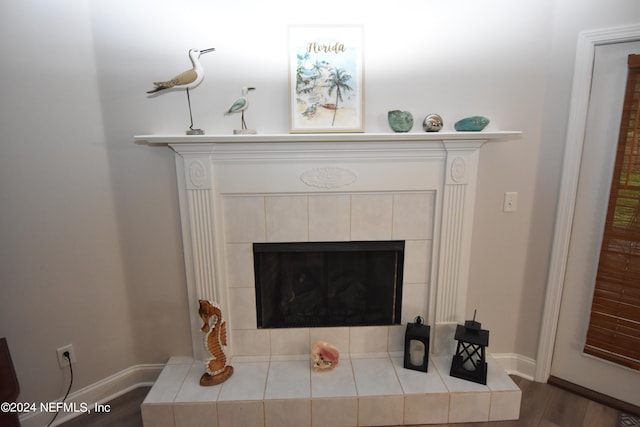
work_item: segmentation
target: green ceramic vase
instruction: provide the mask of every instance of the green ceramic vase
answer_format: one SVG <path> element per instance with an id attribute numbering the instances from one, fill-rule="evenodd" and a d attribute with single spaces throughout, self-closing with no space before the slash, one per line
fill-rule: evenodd
<path id="1" fill-rule="evenodd" d="M 396 132 L 408 132 L 412 128 L 414 123 L 412 114 L 410 112 L 397 110 L 393 110 L 388 112 L 388 121 L 391 128 Z"/>

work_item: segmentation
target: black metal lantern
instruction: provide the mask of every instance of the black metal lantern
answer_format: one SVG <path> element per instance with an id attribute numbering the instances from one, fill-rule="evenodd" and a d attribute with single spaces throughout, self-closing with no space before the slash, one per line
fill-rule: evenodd
<path id="1" fill-rule="evenodd" d="M 404 364 L 404 368 L 425 372 L 428 370 L 428 363 L 430 332 L 430 326 L 423 324 L 423 319 L 419 316 L 415 319 L 415 323 L 408 323 L 405 334 Z"/>
<path id="2" fill-rule="evenodd" d="M 451 376 L 486 385 L 487 373 L 486 352 L 485 350 L 488 345 L 489 337 L 489 331 L 481 329 L 481 323 L 475 321 L 475 311 L 473 320 L 465 321 L 464 325 L 457 325 L 455 338 L 458 342 L 456 353 L 453 357 L 450 373 Z"/>

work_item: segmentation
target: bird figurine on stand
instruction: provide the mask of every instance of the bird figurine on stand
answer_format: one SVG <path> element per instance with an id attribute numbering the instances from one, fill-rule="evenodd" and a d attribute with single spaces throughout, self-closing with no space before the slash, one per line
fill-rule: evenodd
<path id="1" fill-rule="evenodd" d="M 199 61 L 199 57 L 203 54 L 215 51 L 215 47 L 201 50 L 195 49 L 190 49 L 188 53 L 192 65 L 191 69 L 187 70 L 169 80 L 154 82 L 155 88 L 146 93 L 152 94 L 171 89 L 181 89 L 185 87 L 188 101 L 190 120 L 190 126 L 188 131 L 186 131 L 187 135 L 201 135 L 205 132 L 201 129 L 193 129 L 193 121 L 190 101 L 189 90 L 199 85 L 204 78 L 204 69 Z"/>
<path id="2" fill-rule="evenodd" d="M 241 112 L 241 129 L 234 130 L 234 134 L 255 134 L 256 130 L 252 129 L 248 129 L 244 117 L 244 113 L 247 109 L 249 105 L 247 96 L 249 91 L 255 90 L 255 87 L 244 87 L 242 91 L 242 96 L 236 99 L 233 103 L 224 114 L 225 116 L 236 113 Z"/>

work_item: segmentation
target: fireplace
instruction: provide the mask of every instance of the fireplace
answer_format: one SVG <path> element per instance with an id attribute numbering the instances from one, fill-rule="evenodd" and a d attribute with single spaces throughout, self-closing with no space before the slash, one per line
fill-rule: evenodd
<path id="1" fill-rule="evenodd" d="M 401 324 L 402 283 L 405 241 L 351 241 L 347 242 L 313 242 L 253 243 L 257 323 L 257 328 L 345 327 Z"/>
<path id="2" fill-rule="evenodd" d="M 151 143 L 169 143 L 175 151 L 193 348 L 195 362 L 182 357 L 169 362 L 142 406 L 144 420 L 190 421 L 203 410 L 202 420 L 216 411 L 220 425 L 243 419 L 243 425 L 404 425 L 506 420 L 518 418 L 521 392 L 494 361 L 488 365 L 496 376 L 490 388 L 448 376 L 455 343 L 454 328 L 465 320 L 470 246 L 475 200 L 476 170 L 481 146 L 488 141 L 514 136 L 516 132 L 463 132 L 411 133 L 401 134 L 363 134 L 215 136 L 140 136 Z M 255 275 L 254 245 L 281 250 L 291 244 L 305 246 L 370 241 L 404 241 L 402 269 L 402 300 L 395 320 L 383 325 L 314 327 L 258 327 Z M 233 379 L 210 393 L 198 386 L 204 355 L 197 306 L 199 297 L 219 301 L 227 322 L 229 350 L 235 370 Z M 414 380 L 395 352 L 403 352 L 406 324 L 420 314 L 431 327 L 431 362 L 429 372 Z M 314 341 L 326 340 L 341 350 L 341 364 L 328 376 L 310 371 L 309 352 Z M 316 257 L 306 254 L 313 266 L 323 264 Z M 280 276 L 299 277 L 295 270 Z"/>
<path id="3" fill-rule="evenodd" d="M 213 135 L 193 136 L 141 136 L 136 138 L 154 144 L 168 143 L 175 152 L 182 226 L 193 349 L 196 358 L 204 357 L 197 307 L 197 299 L 209 299 L 219 302 L 228 321 L 230 353 L 235 356 L 259 356 L 307 354 L 313 339 L 325 339 L 338 344 L 343 352 L 370 353 L 402 350 L 405 325 L 421 315 L 432 328 L 431 349 L 436 354 L 453 354 L 455 326 L 465 320 L 468 274 L 478 160 L 481 146 L 486 142 L 507 139 L 520 132 L 441 132 L 394 134 L 285 134 L 238 136 Z M 395 316 L 381 325 L 366 314 L 365 326 L 352 326 L 310 327 L 258 326 L 253 253 L 253 243 L 347 242 L 376 241 L 405 241 L 401 294 L 396 294 Z"/>

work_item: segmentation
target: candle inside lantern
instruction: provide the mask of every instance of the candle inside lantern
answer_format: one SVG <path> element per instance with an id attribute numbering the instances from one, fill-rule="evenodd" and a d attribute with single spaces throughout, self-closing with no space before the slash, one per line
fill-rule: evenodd
<path id="1" fill-rule="evenodd" d="M 422 365 L 424 359 L 425 351 L 425 344 L 420 341 L 411 339 L 409 351 L 410 353 L 410 361 L 412 365 L 417 366 Z"/>
<path id="2" fill-rule="evenodd" d="M 480 359 L 480 357 L 477 352 L 469 356 L 464 362 L 462 366 L 465 370 L 472 372 L 476 370 Z"/>

